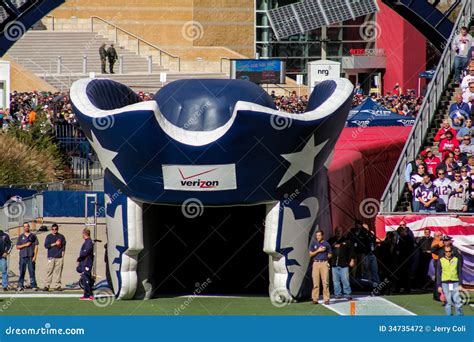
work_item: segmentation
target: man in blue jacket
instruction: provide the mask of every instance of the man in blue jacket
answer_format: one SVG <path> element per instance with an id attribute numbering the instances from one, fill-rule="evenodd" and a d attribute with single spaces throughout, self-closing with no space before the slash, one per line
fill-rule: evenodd
<path id="1" fill-rule="evenodd" d="M 12 248 L 12 243 L 10 239 L 9 235 L 2 230 L 0 230 L 0 270 L 2 274 L 2 286 L 4 291 L 8 291 L 8 262 L 7 258 Z"/>
<path id="2" fill-rule="evenodd" d="M 90 229 L 85 228 L 82 233 L 83 238 L 84 242 L 81 248 L 79 257 L 77 259 L 77 270 L 81 275 L 81 281 L 83 285 L 84 291 L 84 295 L 79 299 L 84 300 L 94 300 L 92 288 L 94 283 L 92 275 L 92 267 L 94 258 L 93 243 L 90 237 Z"/>

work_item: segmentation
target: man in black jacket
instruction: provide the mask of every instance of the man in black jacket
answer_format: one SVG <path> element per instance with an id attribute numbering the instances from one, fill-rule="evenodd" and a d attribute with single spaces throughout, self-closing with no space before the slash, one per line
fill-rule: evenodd
<path id="1" fill-rule="evenodd" d="M 417 243 L 420 250 L 417 276 L 418 280 L 418 285 L 422 288 L 426 287 L 427 283 L 429 283 L 428 278 L 428 273 L 429 265 L 432 259 L 431 250 L 431 246 L 433 242 L 433 237 L 431 236 L 431 232 L 429 228 L 424 228 L 424 236 L 418 239 Z"/>
<path id="2" fill-rule="evenodd" d="M 12 247 L 12 243 L 10 239 L 9 235 L 2 230 L 0 230 L 0 270 L 2 274 L 2 286 L 4 291 L 8 291 L 8 262 L 7 258 L 11 251 Z"/>
<path id="3" fill-rule="evenodd" d="M 90 229 L 85 228 L 82 235 L 84 240 L 84 242 L 81 248 L 79 256 L 77 260 L 77 266 L 76 270 L 81 274 L 81 281 L 83 285 L 84 291 L 84 295 L 79 299 L 84 300 L 94 300 L 92 288 L 94 284 L 94 281 L 92 273 L 92 269 L 94 258 L 93 242 L 90 236 Z"/>
<path id="4" fill-rule="evenodd" d="M 370 243 L 367 234 L 366 229 L 363 228 L 361 221 L 356 220 L 354 227 L 350 229 L 348 236 L 352 244 L 356 261 L 356 266 L 353 270 L 353 276 L 359 279 L 363 279 L 366 272 L 366 257 L 370 250 Z"/>
<path id="5" fill-rule="evenodd" d="M 335 235 L 327 241 L 331 246 L 333 253 L 331 260 L 330 258 L 335 298 L 340 299 L 344 295 L 346 299 L 351 300 L 351 290 L 349 278 L 349 266 L 352 267 L 355 265 L 355 258 L 351 241 L 343 235 L 342 227 L 337 227 L 335 230 Z M 342 284 L 342 290 L 341 287 L 341 282 Z"/>
<path id="6" fill-rule="evenodd" d="M 118 58 L 118 56 L 113 44 L 110 44 L 112 45 L 108 48 L 107 53 L 109 64 L 110 73 L 113 74 L 114 74 L 113 68 L 115 63 Z"/>
<path id="7" fill-rule="evenodd" d="M 106 69 L 107 51 L 105 48 L 106 44 L 102 44 L 100 48 L 99 49 L 100 58 L 101 62 L 101 70 L 102 74 L 107 74 Z"/>

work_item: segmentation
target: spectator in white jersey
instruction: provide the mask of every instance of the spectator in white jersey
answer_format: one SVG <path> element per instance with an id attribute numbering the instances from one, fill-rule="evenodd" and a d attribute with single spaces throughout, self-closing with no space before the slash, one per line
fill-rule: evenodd
<path id="1" fill-rule="evenodd" d="M 446 177 L 446 173 L 445 170 L 440 169 L 437 174 L 438 178 L 433 181 L 433 183 L 437 190 L 438 195 L 437 206 L 437 211 L 439 212 L 443 212 L 447 211 L 447 206 L 449 198 L 450 189 L 449 186 L 451 182 L 451 180 Z"/>
<path id="2" fill-rule="evenodd" d="M 436 205 L 438 197 L 438 191 L 431 181 L 430 175 L 428 173 L 424 173 L 422 177 L 422 182 L 416 190 L 415 195 L 419 202 L 419 213 L 436 213 Z"/>
<path id="3" fill-rule="evenodd" d="M 424 164 L 420 164 L 417 168 L 416 172 L 411 175 L 410 182 L 413 197 L 412 208 L 413 212 L 417 212 L 419 211 L 421 207 L 419 199 L 417 195 L 417 188 L 422 184 L 423 180 L 423 176 L 425 173 L 425 166 Z"/>
<path id="4" fill-rule="evenodd" d="M 467 90 L 470 82 L 474 81 L 474 66 L 470 65 L 469 68 L 469 74 L 466 75 L 463 79 L 461 83 L 461 89 L 463 93 Z"/>
<path id="5" fill-rule="evenodd" d="M 448 211 L 455 212 L 463 212 L 467 211 L 468 197 L 468 187 L 466 183 L 462 181 L 461 171 L 456 171 L 454 175 L 454 180 L 449 184 L 449 190 Z"/>

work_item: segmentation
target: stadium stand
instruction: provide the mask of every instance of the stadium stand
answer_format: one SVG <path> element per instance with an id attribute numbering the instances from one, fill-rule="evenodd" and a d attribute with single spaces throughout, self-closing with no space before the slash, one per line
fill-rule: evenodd
<path id="1" fill-rule="evenodd" d="M 29 31 L 7 52 L 10 58 L 43 79 L 57 89 L 63 91 L 68 90 L 73 81 L 87 76 L 89 72 L 95 72 L 97 77 L 107 77 L 128 84 L 136 91 L 156 92 L 163 85 L 177 79 L 198 77 L 203 78 L 222 78 L 227 77 L 224 73 L 178 72 L 173 72 L 156 63 L 152 65 L 152 75 L 148 71 L 148 63 L 146 59 L 127 49 L 118 49 L 119 58 L 123 58 L 123 74 L 119 73 L 120 65 L 116 63 L 115 68 L 116 74 L 101 75 L 100 59 L 98 53 L 100 45 L 104 43 L 108 46 L 114 42 L 92 32 Z M 160 82 L 160 72 L 167 72 L 167 82 Z M 88 66 L 84 67 L 84 57 Z M 57 61 L 61 56 L 61 62 Z"/>

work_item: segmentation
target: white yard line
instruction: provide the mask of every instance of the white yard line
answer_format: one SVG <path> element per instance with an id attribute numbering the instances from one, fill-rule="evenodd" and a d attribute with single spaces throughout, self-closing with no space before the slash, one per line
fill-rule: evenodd
<path id="1" fill-rule="evenodd" d="M 356 306 L 355 309 L 355 315 L 372 315 L 377 316 L 382 314 L 379 313 L 383 312 L 383 315 L 400 315 L 401 313 L 405 315 L 416 315 L 416 314 L 390 301 L 385 298 L 380 297 L 364 296 L 354 296 L 353 300 Z M 321 304 L 326 308 L 335 312 L 340 315 L 350 315 L 350 301 L 346 300 L 339 300 L 335 301 L 333 300 L 330 305 Z M 384 308 L 383 311 L 377 310 L 382 304 Z"/>

